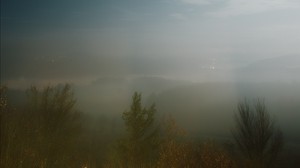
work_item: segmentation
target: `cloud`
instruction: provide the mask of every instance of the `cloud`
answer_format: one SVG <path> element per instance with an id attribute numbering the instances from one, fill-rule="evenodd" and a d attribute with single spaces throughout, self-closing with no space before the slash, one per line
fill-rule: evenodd
<path id="1" fill-rule="evenodd" d="M 180 1 L 186 4 L 199 5 L 205 5 L 213 3 L 212 2 L 212 0 L 182 0 Z"/>
<path id="2" fill-rule="evenodd" d="M 269 11 L 287 9 L 300 8 L 300 3 L 292 0 L 250 0 L 252 1 L 246 0 L 229 0 L 226 6 L 218 11 L 209 13 L 212 15 L 223 17 L 250 14 L 254 14 Z"/>
<path id="3" fill-rule="evenodd" d="M 187 4 L 196 5 L 200 5 L 219 6 L 213 11 L 207 12 L 207 15 L 219 17 L 224 17 L 242 15 L 246 15 L 260 13 L 268 11 L 280 10 L 289 9 L 300 9 L 300 1 L 296 0 L 181 0 L 182 3 Z"/>

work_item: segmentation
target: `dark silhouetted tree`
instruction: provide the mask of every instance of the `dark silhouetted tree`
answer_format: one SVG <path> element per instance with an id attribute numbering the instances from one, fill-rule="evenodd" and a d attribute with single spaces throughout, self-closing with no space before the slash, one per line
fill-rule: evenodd
<path id="1" fill-rule="evenodd" d="M 20 116 L 18 112 L 13 108 L 11 106 L 8 99 L 6 94 L 7 88 L 2 86 L 1 85 L 1 89 L 0 112 L 0 137 L 0 167 L 17 167 L 19 166 L 19 162 L 21 159 L 22 155 L 19 149 L 23 146 L 23 142 L 19 135 L 20 122 L 19 122 L 21 117 Z"/>
<path id="2" fill-rule="evenodd" d="M 276 128 L 274 121 L 270 117 L 269 113 L 268 113 L 264 102 L 258 99 L 254 104 L 254 109 L 251 108 L 249 104 L 246 100 L 243 102 L 238 104 L 238 112 L 235 116 L 236 125 L 236 129 L 232 131 L 235 140 L 240 150 L 244 155 L 246 159 L 246 164 L 254 167 L 269 167 L 273 164 L 276 159 L 278 154 L 282 148 L 283 144 L 283 137 L 282 133 L 279 128 Z"/>
<path id="3" fill-rule="evenodd" d="M 6 101 L 2 101 L 2 90 L 1 93 L 1 113 L 6 111 L 5 115 L 0 117 L 5 117 L 5 124 L 1 123 L 1 152 L 5 155 L 1 155 L 1 167 L 76 167 L 81 164 L 81 161 L 77 151 L 78 139 L 80 138 L 81 126 L 81 121 L 79 113 L 74 109 L 75 102 L 70 85 L 66 85 L 61 87 L 47 87 L 42 90 L 32 87 L 27 91 L 27 97 L 24 109 L 17 109 L 7 108 Z M 2 138 L 3 134 L 5 138 Z"/>
<path id="4" fill-rule="evenodd" d="M 70 85 L 67 84 L 63 86 L 51 87 L 48 86 L 41 91 L 34 87 L 28 90 L 28 100 L 24 115 L 25 132 L 32 136 L 27 138 L 29 138 L 31 150 L 37 154 L 34 155 L 39 157 L 44 167 L 68 166 L 73 161 L 71 156 L 74 151 L 78 139 L 80 134 L 81 125 L 79 113 L 74 109 L 75 101 Z"/>
<path id="5" fill-rule="evenodd" d="M 7 121 L 8 119 L 8 110 L 9 112 L 7 99 L 6 92 L 7 88 L 3 86 L 1 86 L 0 89 L 0 167 L 8 166 L 7 152 L 8 150 L 8 139 L 9 141 L 8 134 L 8 130 L 7 132 L 8 126 L 9 126 Z"/>

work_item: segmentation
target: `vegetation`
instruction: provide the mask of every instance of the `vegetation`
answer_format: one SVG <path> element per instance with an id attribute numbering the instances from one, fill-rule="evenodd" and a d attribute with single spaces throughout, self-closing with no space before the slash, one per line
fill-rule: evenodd
<path id="1" fill-rule="evenodd" d="M 43 91 L 40 91 L 35 87 L 30 88 L 27 92 L 28 96 L 25 108 L 19 111 L 13 110 L 12 109 L 0 112 L 5 114 L 5 120 L 2 120 L 5 129 L 3 131 L 1 137 L 4 141 L 1 147 L 1 167 L 59 167 L 70 166 L 76 163 L 75 147 L 77 144 L 78 136 L 80 133 L 80 121 L 79 114 L 74 109 L 75 100 L 74 99 L 69 85 L 66 85 L 61 88 L 46 87 Z"/>
<path id="2" fill-rule="evenodd" d="M 243 162 L 254 167 L 271 167 L 274 163 L 278 154 L 282 148 L 283 144 L 283 138 L 282 133 L 279 128 L 276 128 L 274 121 L 270 117 L 269 113 L 268 113 L 264 102 L 258 99 L 254 105 L 254 110 L 250 108 L 250 104 L 246 101 L 238 104 L 238 112 L 235 116 L 236 122 L 236 129 L 233 133 L 233 135 L 238 146 L 238 147 L 243 154 L 246 160 Z M 246 165 L 242 166 L 245 167 Z"/>
<path id="3" fill-rule="evenodd" d="M 179 128 L 177 124 L 174 119 L 170 116 L 169 117 L 165 119 L 164 124 L 163 130 L 164 136 L 162 141 L 159 154 L 159 158 L 157 162 L 157 167 L 161 168 L 166 167 L 175 167 L 173 168 L 182 167 L 195 167 L 195 163 L 193 163 L 194 152 L 191 147 L 187 142 L 181 141 L 185 137 L 186 133 L 183 129 Z"/>
<path id="4" fill-rule="evenodd" d="M 123 165 L 127 165 L 130 167 L 139 167 L 144 164 L 153 162 L 154 157 L 158 147 L 158 129 L 154 125 L 154 116 L 156 109 L 154 103 L 150 108 L 142 107 L 142 98 L 140 93 L 135 92 L 132 98 L 132 103 L 129 111 L 125 111 L 122 116 L 125 123 L 126 133 L 125 137 L 120 140 L 118 146 L 118 152 L 121 156 L 121 160 L 119 162 Z"/>
<path id="5" fill-rule="evenodd" d="M 175 120 L 170 116 L 160 122 L 156 114 L 159 113 L 153 103 L 150 107 L 144 107 L 142 101 L 142 95 L 137 92 L 133 94 L 130 108 L 122 113 L 122 124 L 126 129 L 117 131 L 115 123 L 104 116 L 96 118 L 76 110 L 76 104 L 70 84 L 65 86 L 47 87 L 41 90 L 35 87 L 28 88 L 26 102 L 22 108 L 13 108 L 6 95 L 6 87 L 1 87 L 0 135 L 1 153 L 0 167 L 6 168 L 17 167 L 37 167 L 41 168 L 64 167 L 84 167 L 88 168 L 101 167 L 155 167 L 159 168 L 170 167 L 230 168 L 251 166 L 256 167 L 272 167 L 282 147 L 283 140 L 281 131 L 275 127 L 275 123 L 270 117 L 263 102 L 259 100 L 255 103 L 253 111 L 247 102 L 238 104 L 238 112 L 235 117 L 236 121 L 236 128 L 233 132 L 234 139 L 240 152 L 245 156 L 241 159 L 234 148 L 229 148 L 213 140 L 202 140 L 191 138 L 185 130 L 179 127 Z"/>

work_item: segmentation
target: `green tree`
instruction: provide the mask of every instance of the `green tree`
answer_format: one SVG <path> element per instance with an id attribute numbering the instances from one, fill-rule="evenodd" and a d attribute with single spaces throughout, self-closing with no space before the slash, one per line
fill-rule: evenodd
<path id="1" fill-rule="evenodd" d="M 158 147 L 158 135 L 157 128 L 154 124 L 154 117 L 156 110 L 154 103 L 148 108 L 142 106 L 141 100 L 142 98 L 140 93 L 135 92 L 132 98 L 132 103 L 129 111 L 125 111 L 122 116 L 125 123 L 126 131 L 127 135 L 120 143 L 120 147 L 123 152 L 122 160 L 125 160 L 125 163 L 121 163 L 133 167 L 139 167 L 143 164 L 148 163 L 152 161 L 154 156 L 155 156 L 154 152 L 156 152 Z"/>
<path id="2" fill-rule="evenodd" d="M 258 99 L 254 104 L 254 110 L 252 109 L 247 101 L 238 104 L 238 112 L 235 116 L 236 125 L 236 129 L 232 132 L 235 140 L 240 150 L 244 155 L 246 159 L 246 164 L 255 167 L 270 167 L 274 162 L 283 145 L 283 137 L 282 133 L 279 128 L 275 128 L 275 122 L 271 119 L 264 102 Z"/>

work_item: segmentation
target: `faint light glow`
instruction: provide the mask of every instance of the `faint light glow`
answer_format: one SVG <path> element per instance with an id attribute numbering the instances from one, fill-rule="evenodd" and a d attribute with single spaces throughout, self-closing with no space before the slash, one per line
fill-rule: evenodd
<path id="1" fill-rule="evenodd" d="M 215 70 L 215 66 L 216 58 L 212 58 L 211 61 L 211 65 L 209 67 L 210 70 Z"/>

